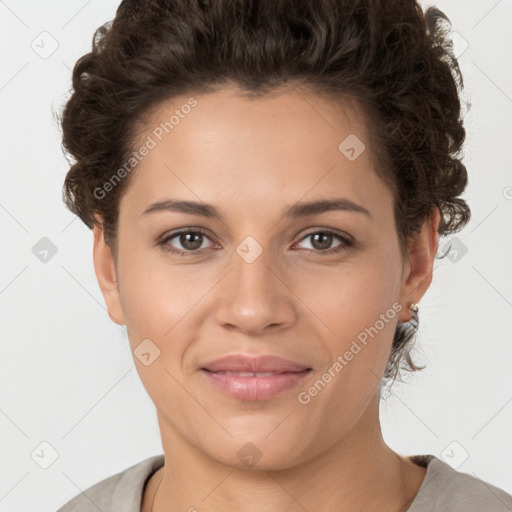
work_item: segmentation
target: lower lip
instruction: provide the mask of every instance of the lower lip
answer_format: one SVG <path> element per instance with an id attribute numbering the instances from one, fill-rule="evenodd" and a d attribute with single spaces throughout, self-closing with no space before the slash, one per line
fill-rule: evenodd
<path id="1" fill-rule="evenodd" d="M 202 369 L 201 373 L 221 392 L 232 397 L 242 400 L 250 400 L 255 401 L 268 399 L 273 397 L 286 390 L 293 388 L 305 378 L 309 374 L 311 370 L 305 370 L 301 372 L 290 372 L 277 374 L 270 376 L 263 376 L 241 377 L 236 375 L 232 375 L 213 372 Z"/>

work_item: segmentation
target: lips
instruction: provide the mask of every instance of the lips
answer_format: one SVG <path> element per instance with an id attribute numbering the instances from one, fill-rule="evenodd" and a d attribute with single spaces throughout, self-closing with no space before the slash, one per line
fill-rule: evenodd
<path id="1" fill-rule="evenodd" d="M 207 380 L 217 391 L 240 400 L 257 401 L 271 398 L 298 385 L 313 369 L 293 361 L 275 356 L 266 356 L 252 357 L 240 355 L 231 355 L 210 362 L 201 368 L 201 372 Z"/>
<path id="2" fill-rule="evenodd" d="M 213 372 L 229 372 L 266 373 L 274 373 L 297 372 L 301 372 L 310 368 L 306 366 L 284 358 L 269 355 L 253 357 L 241 355 L 229 355 L 210 362 L 204 365 L 203 369 Z"/>

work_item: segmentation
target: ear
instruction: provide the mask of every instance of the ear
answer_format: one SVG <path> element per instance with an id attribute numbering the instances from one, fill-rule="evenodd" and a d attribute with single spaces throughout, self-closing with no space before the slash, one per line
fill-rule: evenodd
<path id="1" fill-rule="evenodd" d="M 94 240 L 93 257 L 95 272 L 99 285 L 105 301 L 110 319 L 116 324 L 121 325 L 125 323 L 123 311 L 121 305 L 117 279 L 114 259 L 110 247 L 106 244 L 102 228 L 95 224 L 93 228 Z"/>
<path id="2" fill-rule="evenodd" d="M 408 244 L 409 261 L 404 261 L 404 271 L 399 300 L 403 307 L 398 321 L 407 322 L 412 318 L 412 313 L 408 307 L 413 303 L 419 303 L 421 299 L 431 284 L 433 275 L 433 267 L 438 248 L 439 237 L 438 231 L 441 215 L 439 208 L 434 208 L 430 217 L 425 221 L 419 234 Z"/>

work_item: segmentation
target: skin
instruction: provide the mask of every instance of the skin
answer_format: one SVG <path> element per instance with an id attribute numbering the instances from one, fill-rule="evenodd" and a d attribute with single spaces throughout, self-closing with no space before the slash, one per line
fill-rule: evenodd
<path id="1" fill-rule="evenodd" d="M 143 497 L 142 512 L 159 511 L 200 511 L 286 512 L 299 511 L 405 511 L 416 495 L 427 471 L 391 450 L 383 440 L 379 420 L 379 387 L 389 356 L 397 321 L 411 320 L 410 303 L 418 303 L 430 285 L 438 241 L 439 211 L 435 211 L 408 247 L 409 261 L 402 259 L 394 218 L 392 193 L 374 171 L 363 116 L 355 105 L 337 103 L 297 89 L 287 89 L 256 99 L 243 98 L 235 88 L 225 88 L 212 93 L 195 95 L 198 105 L 140 162 L 120 203 L 117 255 L 113 255 L 99 227 L 94 228 L 94 266 L 111 319 L 126 326 L 132 351 L 145 339 L 150 339 L 162 352 L 148 367 L 133 357 L 142 382 L 156 407 L 166 464 L 149 479 Z M 297 387 L 263 401 L 242 401 L 219 393 L 199 372 L 200 366 L 213 359 L 233 353 L 278 355 L 314 368 L 310 376 Z M 297 393 L 308 389 L 350 346 L 359 333 L 376 322 L 396 302 L 403 307 L 307 405 L 298 402 Z M 334 210 L 299 218 L 285 218 L 283 211 L 296 203 L 343 196 L 368 209 L 372 217 L 354 211 Z M 170 211 L 141 215 L 150 204 L 168 198 L 209 202 L 221 212 L 223 220 Z M 195 250 L 197 254 L 182 256 L 168 252 L 156 242 L 182 228 L 203 228 L 207 233 L 198 249 L 177 236 L 165 243 L 177 250 Z M 329 230 L 353 237 L 354 244 L 334 254 L 322 254 L 322 245 L 310 234 Z M 141 134 L 141 141 L 189 97 L 184 96 L 160 105 Z M 355 161 L 349 161 L 337 147 L 351 133 L 368 145 Z M 264 252 L 250 264 L 235 251 L 247 236 L 253 236 Z M 244 466 L 236 454 L 248 441 L 257 447 L 262 457 L 253 467 Z M 343 247 L 343 242 L 334 236 L 328 248 Z"/>

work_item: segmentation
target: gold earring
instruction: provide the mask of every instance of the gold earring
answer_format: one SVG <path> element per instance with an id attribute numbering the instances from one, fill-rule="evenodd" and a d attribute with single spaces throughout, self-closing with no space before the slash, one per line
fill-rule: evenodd
<path id="1" fill-rule="evenodd" d="M 412 303 L 409 307 L 412 311 L 412 316 L 410 320 L 408 322 L 413 329 L 417 329 L 419 325 L 419 321 L 418 316 L 419 305 L 416 303 Z"/>

